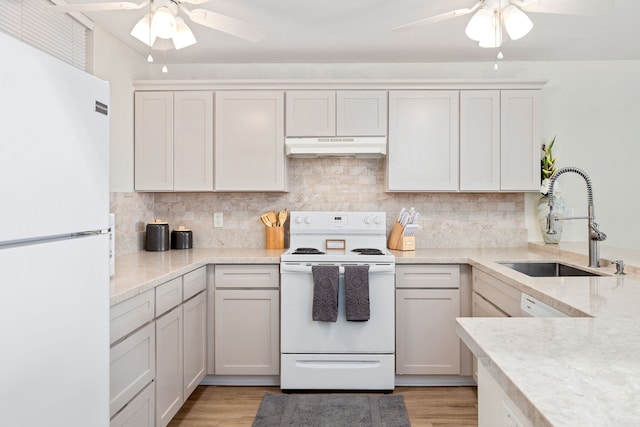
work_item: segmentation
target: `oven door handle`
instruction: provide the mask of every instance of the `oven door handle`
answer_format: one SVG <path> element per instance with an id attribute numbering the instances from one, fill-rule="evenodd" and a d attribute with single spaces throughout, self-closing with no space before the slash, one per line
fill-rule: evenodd
<path id="1" fill-rule="evenodd" d="M 280 269 L 282 273 L 292 272 L 297 273 L 312 273 L 312 264 L 290 263 L 282 263 Z M 395 272 L 395 264 L 369 264 L 369 274 Z M 352 265 L 356 264 L 344 264 L 339 266 L 339 274 L 343 275 L 345 271 L 345 266 Z M 317 265 L 336 265 L 327 263 L 328 264 L 314 264 Z"/>

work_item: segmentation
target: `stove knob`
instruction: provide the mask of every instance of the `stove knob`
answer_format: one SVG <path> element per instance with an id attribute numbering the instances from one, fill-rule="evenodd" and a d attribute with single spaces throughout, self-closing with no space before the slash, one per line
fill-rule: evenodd
<path id="1" fill-rule="evenodd" d="M 381 222 L 381 218 L 377 216 L 375 216 L 373 220 L 374 224 L 379 225 Z"/>
<path id="2" fill-rule="evenodd" d="M 368 216 L 364 218 L 364 223 L 368 225 L 369 224 L 371 223 L 371 218 Z"/>
<path id="3" fill-rule="evenodd" d="M 307 216 L 305 217 L 304 218 L 304 223 L 307 224 L 311 224 L 311 217 Z"/>
<path id="4" fill-rule="evenodd" d="M 303 218 L 299 216 L 296 216 L 295 221 L 296 224 L 302 224 L 303 220 Z"/>

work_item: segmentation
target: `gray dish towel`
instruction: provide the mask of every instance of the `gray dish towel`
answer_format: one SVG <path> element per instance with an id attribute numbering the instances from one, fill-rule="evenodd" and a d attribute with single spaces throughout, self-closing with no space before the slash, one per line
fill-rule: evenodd
<path id="1" fill-rule="evenodd" d="M 317 265 L 312 267 L 312 271 L 314 287 L 313 292 L 313 298 L 312 317 L 313 321 L 336 322 L 338 314 L 338 300 L 339 278 L 339 267 L 330 265 Z"/>
<path id="2" fill-rule="evenodd" d="M 346 317 L 348 321 L 368 321 L 370 318 L 369 282 L 368 272 L 370 266 L 364 265 L 362 266 L 345 266 L 345 287 L 346 309 Z"/>

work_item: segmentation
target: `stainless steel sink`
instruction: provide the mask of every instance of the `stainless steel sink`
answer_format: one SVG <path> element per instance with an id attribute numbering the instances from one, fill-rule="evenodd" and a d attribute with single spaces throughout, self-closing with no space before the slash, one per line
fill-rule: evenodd
<path id="1" fill-rule="evenodd" d="M 602 274 L 584 270 L 558 262 L 500 262 L 498 263 L 531 277 L 555 277 L 578 276 L 601 276 Z"/>

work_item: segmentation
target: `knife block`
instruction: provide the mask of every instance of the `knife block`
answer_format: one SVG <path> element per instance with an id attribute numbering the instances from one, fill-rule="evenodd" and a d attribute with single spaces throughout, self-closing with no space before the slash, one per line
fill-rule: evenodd
<path id="1" fill-rule="evenodd" d="M 284 249 L 284 227 L 281 226 L 277 227 L 265 227 L 266 232 L 265 239 L 265 243 L 266 249 Z"/>
<path id="2" fill-rule="evenodd" d="M 395 222 L 389 234 L 389 239 L 387 242 L 387 247 L 390 249 L 394 249 L 398 251 L 416 251 L 416 236 L 403 236 L 402 233 L 404 230 L 399 222 Z"/>
<path id="3" fill-rule="evenodd" d="M 402 236 L 403 228 L 398 221 L 393 226 L 390 233 L 388 240 L 387 247 L 391 249 L 403 251 L 415 251 L 415 236 Z"/>

